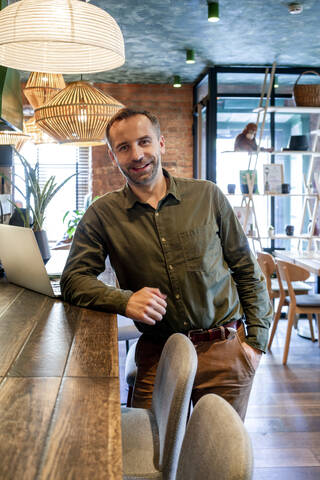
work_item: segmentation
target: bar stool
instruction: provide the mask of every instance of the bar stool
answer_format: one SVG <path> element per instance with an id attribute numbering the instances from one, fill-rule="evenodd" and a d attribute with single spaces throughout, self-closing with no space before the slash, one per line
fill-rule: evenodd
<path id="1" fill-rule="evenodd" d="M 135 354 L 137 342 L 136 340 L 130 347 L 126 357 L 125 368 L 125 379 L 128 386 L 128 391 L 126 407 L 131 407 L 131 402 L 133 390 L 137 373 L 137 368 L 135 360 Z"/>
<path id="2" fill-rule="evenodd" d="M 163 349 L 160 359 L 156 375 L 151 409 L 135 408 L 121 408 L 122 426 L 123 475 L 126 480 L 148 479 L 159 479 L 174 480 L 181 446 L 185 430 L 192 388 L 197 368 L 197 355 L 193 344 L 185 335 L 177 333 L 170 336 Z"/>
<path id="3" fill-rule="evenodd" d="M 233 479 L 242 480 L 251 480 L 253 472 L 253 456 L 252 447 L 249 435 L 237 412 L 222 398 L 214 394 L 206 394 L 198 401 L 189 420 L 180 453 L 177 474 L 175 480 L 229 480 Z"/>
<path id="4" fill-rule="evenodd" d="M 134 340 L 140 337 L 141 333 L 136 327 L 132 319 L 129 318 L 118 314 L 117 316 L 118 330 L 118 341 L 125 341 L 126 343 L 126 354 L 128 354 L 130 345 L 130 340 Z"/>

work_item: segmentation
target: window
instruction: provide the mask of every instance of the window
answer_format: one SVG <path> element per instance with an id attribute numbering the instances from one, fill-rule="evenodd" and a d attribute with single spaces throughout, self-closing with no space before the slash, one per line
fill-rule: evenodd
<path id="1" fill-rule="evenodd" d="M 227 184 L 236 184 L 236 194 L 228 196 L 232 206 L 241 208 L 244 204 L 240 188 L 240 170 L 257 169 L 257 193 L 254 197 L 254 207 L 258 221 L 259 235 L 251 233 L 252 237 L 261 237 L 260 247 L 269 249 L 280 248 L 310 248 L 311 234 L 318 237 L 320 229 L 320 208 L 315 212 L 318 173 L 320 169 L 320 142 L 319 138 L 320 126 L 320 114 L 317 110 L 301 111 L 291 107 L 295 106 L 292 96 L 296 79 L 307 67 L 291 68 L 278 67 L 276 71 L 278 78 L 278 88 L 269 85 L 270 75 L 264 84 L 265 68 L 256 67 L 227 67 L 218 66 L 209 69 L 208 73 L 199 81 L 194 90 L 194 115 L 197 135 L 196 166 L 201 165 L 202 143 L 207 145 L 206 156 L 207 178 L 217 182 L 218 186 L 227 194 Z M 264 125 L 261 147 L 274 147 L 274 153 L 260 152 L 256 165 L 254 154 L 250 164 L 247 152 L 234 152 L 234 141 L 237 136 L 249 122 L 256 122 L 259 117 L 259 125 L 257 137 L 258 142 L 262 124 Z M 266 196 L 262 164 L 281 164 L 284 174 L 281 183 L 289 184 L 289 192 L 278 192 Z M 199 133 L 200 127 L 199 106 L 207 100 L 207 129 L 205 138 Z M 265 99 L 260 103 L 261 91 L 269 91 L 271 95 L 268 112 L 265 116 L 263 111 L 258 117 L 256 109 L 260 104 L 265 105 Z M 290 139 L 296 136 L 307 137 L 309 146 L 305 148 L 292 148 Z M 293 225 L 295 234 L 290 239 L 286 232 L 286 225 Z M 320 240 L 312 239 L 312 249 L 316 244 L 320 249 Z M 317 78 L 311 77 L 306 83 L 317 83 Z M 316 225 L 311 233 L 314 220 Z M 200 178 L 199 167 L 197 173 Z"/>
<path id="2" fill-rule="evenodd" d="M 70 145 L 48 144 L 36 146 L 28 142 L 21 150 L 21 154 L 33 165 L 39 160 L 39 176 L 41 185 L 44 185 L 50 176 L 55 176 L 58 185 L 71 175 L 76 173 L 77 175 L 71 178 L 52 199 L 47 208 L 44 228 L 47 232 L 49 241 L 55 242 L 62 239 L 66 230 L 66 226 L 62 221 L 63 217 L 67 210 L 82 209 L 84 205 L 84 200 L 90 189 L 90 179 L 91 149 L 87 147 L 75 147 Z M 16 155 L 14 163 L 15 182 L 18 187 L 24 191 L 24 179 L 23 166 Z M 15 190 L 14 193 L 14 201 L 20 200 L 25 203 L 21 194 Z"/>

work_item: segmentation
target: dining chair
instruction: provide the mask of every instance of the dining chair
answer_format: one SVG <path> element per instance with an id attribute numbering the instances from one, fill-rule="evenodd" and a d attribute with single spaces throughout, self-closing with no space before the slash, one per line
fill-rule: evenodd
<path id="1" fill-rule="evenodd" d="M 191 341 L 183 334 L 177 333 L 170 336 L 163 349 L 157 370 L 151 408 L 149 409 L 123 407 L 121 411 L 122 415 L 122 433 L 123 479 L 144 479 L 149 478 L 167 480 L 175 480 L 178 458 L 185 430 L 192 388 L 197 367 L 197 354 Z"/>
<path id="2" fill-rule="evenodd" d="M 134 386 L 137 373 L 137 368 L 135 360 L 135 354 L 137 342 L 137 339 L 130 347 L 126 356 L 125 367 L 125 380 L 127 384 L 128 388 L 127 402 L 126 405 L 127 407 L 131 407 L 131 403 L 133 391 Z"/>
<path id="3" fill-rule="evenodd" d="M 313 294 L 297 295 L 293 287 L 293 282 L 306 280 L 311 274 L 304 268 L 295 264 L 279 260 L 278 259 L 277 266 L 280 280 L 286 283 L 289 296 L 284 297 L 289 306 L 288 315 L 288 321 L 283 358 L 282 362 L 285 366 L 287 362 L 292 329 L 296 314 L 307 314 L 309 319 L 310 326 L 312 327 L 312 314 L 317 314 L 318 330 L 318 338 L 320 335 L 320 294 Z M 284 288 L 282 287 L 282 293 L 284 296 Z M 313 327 L 312 329 L 313 340 L 314 340 Z M 319 346 L 320 344 L 320 338 L 319 339 Z"/>
<path id="4" fill-rule="evenodd" d="M 135 340 L 139 338 L 141 334 L 141 333 L 136 327 L 132 319 L 129 318 L 119 314 L 117 314 L 118 336 L 118 341 L 125 341 L 126 343 L 126 354 L 128 354 L 130 346 L 130 340 Z"/>
<path id="5" fill-rule="evenodd" d="M 275 259 L 271 254 L 264 252 L 257 252 L 257 260 L 262 271 L 265 277 L 270 300 L 274 303 L 274 298 L 279 298 L 279 302 L 275 313 L 272 327 L 268 343 L 268 349 L 270 350 L 278 324 L 283 306 L 288 306 L 286 299 L 288 292 L 286 282 L 282 283 L 283 288 L 281 292 L 280 283 L 281 281 L 278 274 Z M 297 281 L 292 283 L 294 290 L 298 295 L 307 294 L 313 288 L 304 281 Z M 312 318 L 311 316 L 310 328 L 312 339 L 314 339 L 314 336 L 312 322 Z"/>
<path id="6" fill-rule="evenodd" d="M 221 397 L 214 394 L 207 394 L 200 399 L 195 406 L 189 421 L 183 441 L 179 458 L 176 480 L 251 480 L 253 471 L 253 456 L 250 438 L 242 421 L 232 406 Z"/>

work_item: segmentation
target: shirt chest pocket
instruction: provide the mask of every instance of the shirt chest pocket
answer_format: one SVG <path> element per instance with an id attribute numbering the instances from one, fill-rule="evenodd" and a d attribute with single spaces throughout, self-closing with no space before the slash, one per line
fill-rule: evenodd
<path id="1" fill-rule="evenodd" d="M 216 223 L 205 224 L 192 230 L 181 232 L 179 235 L 182 248 L 185 266 L 187 271 L 200 271 L 209 272 L 217 259 L 217 255 L 221 255 L 221 246 Z"/>

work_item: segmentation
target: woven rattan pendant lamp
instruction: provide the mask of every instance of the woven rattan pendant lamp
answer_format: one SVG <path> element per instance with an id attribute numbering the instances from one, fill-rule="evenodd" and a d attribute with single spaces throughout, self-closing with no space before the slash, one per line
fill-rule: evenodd
<path id="1" fill-rule="evenodd" d="M 58 92 L 66 87 L 66 85 L 62 75 L 61 74 L 57 74 L 38 72 L 32 72 L 29 77 L 23 92 L 33 108 L 35 109 L 41 106 L 46 103 Z"/>
<path id="2" fill-rule="evenodd" d="M 116 21 L 106 12 L 100 8 L 83 1 L 75 0 L 22 0 L 5 7 L 0 13 L 0 64 L 20 70 L 54 73 L 74 74 L 99 72 L 114 69 L 124 64 L 124 45 L 122 33 Z"/>
<path id="3" fill-rule="evenodd" d="M 24 126 L 23 130 L 25 134 L 29 135 L 32 142 L 36 145 L 53 143 L 57 143 L 54 139 L 45 132 L 36 124 L 35 118 L 34 116 L 24 121 Z"/>
<path id="4" fill-rule="evenodd" d="M 58 93 L 46 104 L 35 110 L 35 117 L 37 125 L 60 143 L 70 143 L 81 146 L 91 146 L 100 145 L 105 143 L 105 131 L 107 123 L 116 112 L 124 106 L 111 96 L 107 95 L 83 81 L 71 82 L 66 88 Z"/>
<path id="5" fill-rule="evenodd" d="M 4 130 L 0 131 L 0 145 L 12 145 L 15 149 L 19 151 L 24 144 L 25 143 L 29 140 L 31 140 L 30 136 L 26 134 L 19 132 L 7 130 Z"/>

